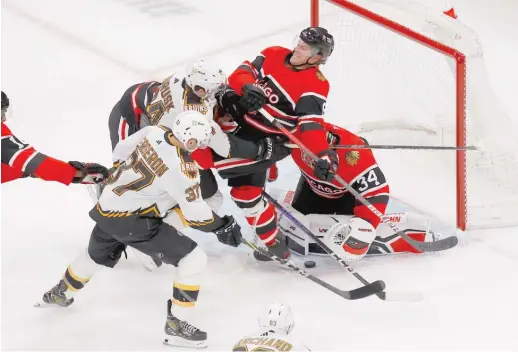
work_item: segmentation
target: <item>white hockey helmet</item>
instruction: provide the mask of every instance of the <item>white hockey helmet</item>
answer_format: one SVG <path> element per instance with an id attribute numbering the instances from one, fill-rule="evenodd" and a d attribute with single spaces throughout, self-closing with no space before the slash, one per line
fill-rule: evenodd
<path id="1" fill-rule="evenodd" d="M 184 145 L 187 150 L 192 151 L 198 148 L 202 149 L 207 147 L 211 139 L 213 127 L 207 117 L 196 111 L 188 110 L 177 115 L 172 131 L 174 136 Z"/>
<path id="2" fill-rule="evenodd" d="M 294 321 L 294 317 L 291 308 L 285 304 L 274 303 L 270 305 L 269 309 L 266 313 L 259 317 L 259 326 L 273 332 L 289 334 L 292 330 L 295 324 Z"/>
<path id="3" fill-rule="evenodd" d="M 203 60 L 197 60 L 186 67 L 185 77 L 186 83 L 191 87 L 194 92 L 202 98 L 211 98 L 227 83 L 227 79 L 221 68 L 215 64 L 209 63 Z M 205 92 L 202 96 L 196 91 L 203 87 Z"/>

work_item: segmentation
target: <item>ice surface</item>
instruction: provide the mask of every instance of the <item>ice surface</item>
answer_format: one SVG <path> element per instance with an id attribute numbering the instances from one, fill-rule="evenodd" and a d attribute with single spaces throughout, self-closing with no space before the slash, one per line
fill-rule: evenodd
<path id="1" fill-rule="evenodd" d="M 139 2 L 126 0 L 66 1 L 11 0 L 2 2 L 2 89 L 8 93 L 14 105 L 14 118 L 8 123 L 15 133 L 43 152 L 65 160 L 93 160 L 109 164 L 110 148 L 107 120 L 111 108 L 128 86 L 141 80 L 160 79 L 195 56 L 218 59 L 229 72 L 243 60 L 252 58 L 261 48 L 271 45 L 290 45 L 293 37 L 309 20 L 309 1 L 296 0 L 244 2 L 236 0 Z M 221 245 L 211 234 L 191 233 L 208 253 L 210 261 L 193 322 L 209 332 L 209 350 L 227 350 L 242 336 L 257 330 L 256 317 L 272 301 L 291 304 L 296 318 L 295 334 L 314 350 L 517 350 L 516 329 L 518 277 L 518 228 L 472 231 L 461 235 L 461 245 L 450 251 L 438 254 L 370 258 L 354 265 L 368 280 L 384 279 L 388 290 L 423 292 L 424 301 L 412 304 L 383 302 L 374 297 L 358 301 L 346 301 L 295 274 L 271 264 L 256 264 L 246 247 L 235 250 Z M 166 303 L 172 292 L 174 267 L 163 267 L 152 273 L 144 271 L 134 256 L 121 260 L 116 269 L 99 271 L 68 309 L 35 309 L 32 305 L 59 280 L 67 265 L 87 243 L 92 224 L 87 214 L 92 205 L 85 188 L 24 179 L 2 186 L 1 287 L 2 350 L 161 350 Z M 483 42 L 493 87 L 507 109 L 517 117 L 516 95 L 518 48 L 513 35 L 518 29 L 512 15 L 518 13 L 518 5 L 510 1 L 457 1 L 451 1 L 465 22 L 477 31 Z M 406 152 L 395 159 L 389 150 L 375 153 L 396 195 L 411 199 L 416 207 L 452 223 L 451 176 L 431 166 L 416 152 Z M 319 256 L 313 274 L 342 288 L 355 288 L 360 283 L 331 260 Z M 293 189 L 298 173 L 289 159 L 279 164 L 280 177 L 275 187 Z M 223 209 L 240 214 L 228 198 Z M 423 172 L 417 180 L 409 176 L 415 169 Z M 161 5 L 165 15 L 156 15 Z M 303 258 L 294 258 L 302 266 Z M 236 217 L 245 225 L 242 215 Z M 224 195 L 229 190 L 222 184 Z"/>

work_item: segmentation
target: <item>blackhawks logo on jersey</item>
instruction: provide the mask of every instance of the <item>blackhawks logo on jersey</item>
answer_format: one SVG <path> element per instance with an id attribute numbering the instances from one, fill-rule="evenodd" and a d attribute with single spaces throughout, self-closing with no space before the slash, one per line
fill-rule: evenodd
<path id="1" fill-rule="evenodd" d="M 320 70 L 317 70 L 316 73 L 317 78 L 322 81 L 327 81 L 327 79 L 324 75 Z"/>
<path id="2" fill-rule="evenodd" d="M 348 165 L 353 166 L 357 164 L 359 160 L 360 157 L 360 153 L 357 151 L 350 151 L 346 153 L 346 161 Z"/>

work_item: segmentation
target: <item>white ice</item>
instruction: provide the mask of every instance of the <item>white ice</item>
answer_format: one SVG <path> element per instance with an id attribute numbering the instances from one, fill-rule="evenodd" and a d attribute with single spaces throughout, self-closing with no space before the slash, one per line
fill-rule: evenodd
<path id="1" fill-rule="evenodd" d="M 194 57 L 209 57 L 220 61 L 229 72 L 243 60 L 253 58 L 259 49 L 272 45 L 290 45 L 294 35 L 309 22 L 309 0 L 218 1 L 202 0 L 137 1 L 117 0 L 64 1 L 8 0 L 2 2 L 2 89 L 10 95 L 15 115 L 8 124 L 14 132 L 43 152 L 63 160 L 90 160 L 110 164 L 110 149 L 107 119 L 112 107 L 127 87 L 137 82 L 152 79 L 159 80 Z M 208 253 L 210 262 L 201 291 L 194 323 L 209 333 L 209 350 L 228 350 L 242 336 L 256 330 L 256 318 L 271 301 L 290 303 L 297 319 L 294 334 L 315 350 L 518 350 L 516 332 L 518 309 L 516 294 L 518 287 L 518 228 L 472 231 L 462 234 L 459 247 L 439 254 L 370 258 L 353 265 L 369 280 L 384 279 L 388 290 L 422 292 L 424 300 L 418 303 L 387 303 L 373 297 L 358 301 L 344 300 L 296 274 L 270 264 L 256 264 L 247 248 L 234 249 L 221 245 L 212 235 L 196 233 L 192 235 Z M 85 187 L 46 183 L 33 179 L 24 179 L 2 186 L 1 249 L 1 330 L 2 350 L 155 350 L 168 348 L 161 345 L 166 303 L 171 294 L 175 268 L 161 268 L 151 274 L 143 270 L 133 255 L 120 261 L 116 268 L 99 271 L 68 309 L 36 309 L 32 305 L 59 280 L 69 262 L 86 246 L 93 223 L 87 215 L 92 205 Z M 518 117 L 516 98 L 518 47 L 516 40 L 518 3 L 508 0 L 481 1 L 451 1 L 465 22 L 481 35 L 493 88 L 506 109 Z M 452 191 L 438 172 L 407 180 L 410 168 L 403 157 L 397 159 L 386 153 L 376 153 L 395 193 L 434 215 L 451 221 L 452 203 L 446 199 Z M 317 258 L 317 267 L 310 272 L 342 288 L 355 288 L 361 284 L 330 259 Z M 299 174 L 290 161 L 280 163 L 280 179 L 274 186 L 293 189 Z M 228 198 L 224 205 L 227 212 L 239 213 Z M 406 155 L 415 164 L 421 159 Z M 423 162 L 417 168 L 427 170 Z"/>

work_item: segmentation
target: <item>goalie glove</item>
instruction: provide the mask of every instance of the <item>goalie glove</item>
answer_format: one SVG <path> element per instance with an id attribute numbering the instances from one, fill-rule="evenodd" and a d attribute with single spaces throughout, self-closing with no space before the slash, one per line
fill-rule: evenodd
<path id="1" fill-rule="evenodd" d="M 96 184 L 101 182 L 109 176 L 109 172 L 107 168 L 99 164 L 95 163 L 85 163 L 77 161 L 70 161 L 69 164 L 70 165 L 80 172 L 81 176 L 75 176 L 71 183 L 93 184 L 94 183 Z"/>
<path id="2" fill-rule="evenodd" d="M 330 249 L 345 260 L 348 261 L 354 261 L 362 259 L 367 253 L 376 236 L 376 229 L 368 222 L 358 217 L 353 217 L 346 223 L 337 223 L 329 228 L 324 237 L 324 241 Z"/>

